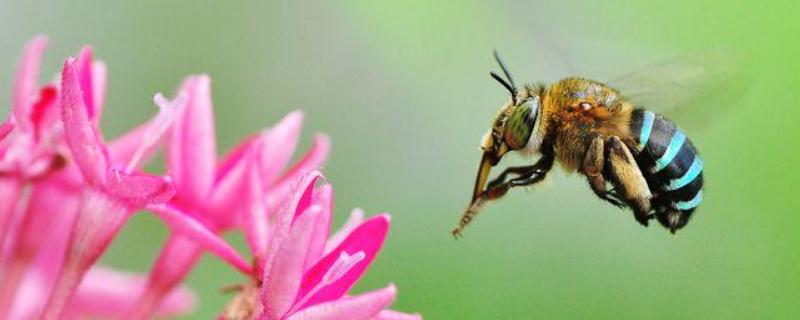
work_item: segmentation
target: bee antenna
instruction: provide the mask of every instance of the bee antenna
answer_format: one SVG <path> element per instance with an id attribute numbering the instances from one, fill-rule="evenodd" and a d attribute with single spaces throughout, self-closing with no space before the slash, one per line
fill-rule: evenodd
<path id="1" fill-rule="evenodd" d="M 492 71 L 490 74 L 493 78 L 502 84 L 512 95 L 512 99 L 516 102 L 517 89 L 515 84 L 513 78 L 508 70 L 507 66 L 504 63 L 500 57 L 496 49 L 494 52 L 494 56 L 496 60 L 500 66 L 503 72 L 506 77 L 507 81 L 503 79 L 498 75 Z"/>
<path id="2" fill-rule="evenodd" d="M 510 92 L 512 96 L 512 98 L 516 96 L 516 92 L 515 88 L 511 85 L 504 79 L 496 73 L 494 72 L 490 72 L 490 75 Z"/>

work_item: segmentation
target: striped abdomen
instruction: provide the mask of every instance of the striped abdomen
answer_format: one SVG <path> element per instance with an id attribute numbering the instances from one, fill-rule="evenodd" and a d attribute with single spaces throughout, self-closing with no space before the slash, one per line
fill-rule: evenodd
<path id="1" fill-rule="evenodd" d="M 674 232 L 685 225 L 693 212 L 702 200 L 703 174 L 703 165 L 694 146 L 686 136 L 684 132 L 668 119 L 643 109 L 637 109 L 632 113 L 631 131 L 637 143 L 635 157 L 639 167 L 645 178 L 653 195 L 651 202 L 653 208 L 660 223 Z"/>

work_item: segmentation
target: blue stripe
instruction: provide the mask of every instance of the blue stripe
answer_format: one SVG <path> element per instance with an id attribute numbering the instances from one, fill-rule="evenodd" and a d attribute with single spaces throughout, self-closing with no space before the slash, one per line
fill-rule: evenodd
<path id="1" fill-rule="evenodd" d="M 694 208 L 698 206 L 701 202 L 703 197 L 702 194 L 702 190 L 700 190 L 692 200 L 686 201 L 678 202 L 674 204 L 674 208 L 680 210 L 689 210 Z"/>
<path id="2" fill-rule="evenodd" d="M 649 111 L 645 111 L 639 138 L 639 145 L 641 149 L 644 149 L 648 142 L 652 129 L 655 117 L 654 113 Z"/>
<path id="3" fill-rule="evenodd" d="M 656 173 L 662 170 L 671 163 L 674 158 L 685 142 L 686 138 L 685 134 L 680 130 L 676 129 L 675 133 L 672 138 L 665 152 L 656 162 L 655 166 L 652 171 L 652 173 Z"/>
<path id="4" fill-rule="evenodd" d="M 679 189 L 695 180 L 703 170 L 703 163 L 696 155 L 693 162 L 685 174 L 681 177 L 677 179 L 672 179 L 669 184 L 666 188 L 667 191 L 673 191 Z"/>

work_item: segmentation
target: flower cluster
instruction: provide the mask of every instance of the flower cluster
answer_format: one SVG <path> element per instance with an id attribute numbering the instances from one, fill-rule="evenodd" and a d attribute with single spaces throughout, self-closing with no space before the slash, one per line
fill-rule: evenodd
<path id="1" fill-rule="evenodd" d="M 388 310 L 397 295 L 394 286 L 353 296 L 347 294 L 379 252 L 389 228 L 389 215 L 383 214 L 367 219 L 356 209 L 346 224 L 332 236 L 333 188 L 320 181 L 320 168 L 331 146 L 326 135 L 317 135 L 310 150 L 295 163 L 291 164 L 302 122 L 302 113 L 293 112 L 274 126 L 254 134 L 218 161 L 213 116 L 210 79 L 207 75 L 188 76 L 171 101 L 158 93 L 153 100 L 159 111 L 150 120 L 118 138 L 106 142 L 99 129 L 105 99 L 106 69 L 102 62 L 94 61 L 91 47 L 82 49 L 76 58 L 66 59 L 58 79 L 44 85 L 38 83 L 40 62 L 48 41 L 41 36 L 28 43 L 14 81 L 10 116 L 0 124 L 0 318 L 50 320 L 92 318 L 146 319 L 185 313 L 194 306 L 194 293 L 180 285 L 204 252 L 210 252 L 247 276 L 250 281 L 235 288 L 239 292 L 221 313 L 220 319 L 421 319 L 417 316 Z M 158 216 L 172 231 L 148 275 L 122 273 L 96 264 L 128 219 L 138 212 L 150 212 Z M 246 259 L 219 236 L 225 232 L 244 232 L 252 259 Z M 168 174 L 144 172 L 142 167 L 164 147 Z"/>

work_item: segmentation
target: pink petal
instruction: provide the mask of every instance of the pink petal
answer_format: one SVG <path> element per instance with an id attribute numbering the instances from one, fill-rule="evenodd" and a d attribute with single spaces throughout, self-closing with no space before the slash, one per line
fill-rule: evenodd
<path id="1" fill-rule="evenodd" d="M 62 119 L 64 123 L 64 131 L 66 139 L 76 163 L 89 183 L 97 185 L 104 185 L 106 181 L 106 171 L 108 167 L 108 160 L 96 129 L 89 120 L 80 85 L 78 75 L 72 60 L 66 60 L 62 75 L 61 103 L 62 107 Z"/>
<path id="2" fill-rule="evenodd" d="M 422 316 L 418 314 L 408 314 L 391 310 L 383 310 L 377 315 L 369 320 L 423 320 Z"/>
<path id="3" fill-rule="evenodd" d="M 41 36 L 37 36 L 27 45 L 17 72 L 14 82 L 13 97 L 12 95 L 13 105 L 13 112 L 23 129 L 28 128 L 28 122 L 32 101 L 38 90 L 38 79 L 41 60 L 48 43 L 47 37 Z"/>
<path id="4" fill-rule="evenodd" d="M 87 109 L 88 118 L 92 119 L 95 113 L 94 102 L 94 96 L 93 91 L 94 87 L 92 83 L 92 73 L 93 55 L 91 47 L 87 46 L 82 49 L 76 61 L 75 66 L 83 96 L 84 103 Z"/>
<path id="5" fill-rule="evenodd" d="M 279 180 L 276 184 L 268 186 L 266 192 L 267 202 L 269 206 L 267 212 L 275 212 L 285 204 L 288 195 L 292 193 L 290 191 L 297 179 L 311 170 L 317 170 L 322 164 L 327 156 L 330 144 L 327 136 L 320 134 L 317 137 L 311 149 L 298 163 L 283 176 Z"/>
<path id="6" fill-rule="evenodd" d="M 260 166 L 253 151 L 248 157 L 248 184 L 244 199 L 243 218 L 246 227 L 244 228 L 247 242 L 256 260 L 263 259 L 266 255 L 266 249 L 268 242 L 268 219 L 263 194 L 263 184 L 262 177 L 258 174 Z M 257 142 L 255 145 L 261 144 Z"/>
<path id="7" fill-rule="evenodd" d="M 340 298 L 357 282 L 372 262 L 382 246 L 388 232 L 390 219 L 388 215 L 382 214 L 366 221 L 357 228 L 335 249 L 329 253 L 318 262 L 306 273 L 300 295 L 304 296 L 316 287 L 323 279 L 328 271 L 336 262 L 342 252 L 353 254 L 362 250 L 365 254 L 365 258 L 339 279 L 317 291 L 304 307 L 311 306 Z"/>
<path id="8" fill-rule="evenodd" d="M 367 320 L 379 315 L 379 313 L 393 303 L 396 297 L 396 289 L 394 285 L 390 285 L 386 288 L 373 291 L 356 296 L 319 304 L 300 311 L 289 317 L 288 320 L 338 320 L 342 319 L 353 320 Z"/>
<path id="9" fill-rule="evenodd" d="M 300 177 L 294 183 L 294 187 L 290 194 L 291 199 L 285 207 L 281 211 L 274 229 L 272 238 L 270 240 L 269 251 L 272 252 L 288 234 L 293 222 L 311 205 L 315 181 L 323 176 L 319 171 L 311 171 Z"/>
<path id="10" fill-rule="evenodd" d="M 304 268 L 303 264 L 308 253 L 310 242 L 314 231 L 314 224 L 321 211 L 321 207 L 312 207 L 294 223 L 289 233 L 269 254 L 264 269 L 261 291 L 261 298 L 264 308 L 264 312 L 269 319 L 279 319 L 288 312 L 296 300 L 303 276 Z"/>
<path id="11" fill-rule="evenodd" d="M 8 310 L 3 310 L 15 292 L 40 252 L 47 249 L 47 242 L 55 241 L 64 242 L 64 229 L 68 229 L 78 204 L 78 199 L 73 194 L 65 192 L 61 187 L 49 181 L 35 183 L 29 190 L 28 198 L 34 201 L 27 201 L 24 207 L 17 209 L 22 212 L 14 226 L 15 231 L 11 237 L 14 241 L 9 241 L 5 258 L 3 271 L 0 276 L 0 314 L 4 314 Z M 52 258 L 45 263 L 60 263 L 61 259 Z M 54 219 L 58 219 L 59 223 L 53 223 Z"/>
<path id="12" fill-rule="evenodd" d="M 88 188 L 83 195 L 77 217 L 74 222 L 70 235 L 64 263 L 49 299 L 42 320 L 56 320 L 61 318 L 73 296 L 81 280 L 89 269 L 100 257 L 105 251 L 122 226 L 129 217 L 130 213 L 125 206 L 110 198 L 105 194 Z"/>
<path id="13" fill-rule="evenodd" d="M 174 197 L 175 191 L 171 182 L 164 177 L 140 174 L 129 174 L 115 169 L 111 169 L 108 180 L 108 190 L 111 195 L 120 199 L 133 208 L 140 208 L 148 205 L 165 203 Z"/>
<path id="14" fill-rule="evenodd" d="M 310 242 L 307 256 L 304 263 L 304 270 L 308 269 L 322 257 L 326 242 L 330 232 L 333 208 L 333 189 L 330 185 L 326 184 L 314 192 L 313 204 L 323 209 L 314 223 L 314 231 Z"/>
<path id="15" fill-rule="evenodd" d="M 16 125 L 16 121 L 13 115 L 14 114 L 10 115 L 8 119 L 0 125 L 0 142 L 13 130 Z"/>
<path id="16" fill-rule="evenodd" d="M 252 273 L 251 267 L 234 248 L 230 246 L 227 242 L 197 220 L 193 218 L 189 215 L 172 206 L 162 205 L 153 205 L 146 208 L 159 216 L 174 231 L 194 241 L 202 246 L 212 253 L 233 266 L 243 273 L 248 274 Z"/>
<path id="17" fill-rule="evenodd" d="M 179 201 L 186 203 L 203 203 L 209 195 L 215 179 L 216 161 L 216 143 L 214 129 L 211 93 L 211 79 L 205 75 L 188 78 L 182 89 L 188 93 L 188 102 L 182 113 L 174 123 L 168 151 L 168 163 L 169 169 L 178 190 Z"/>
<path id="18" fill-rule="evenodd" d="M 107 82 L 107 69 L 105 63 L 101 61 L 97 61 L 92 64 L 91 76 L 92 78 L 92 86 L 94 110 L 92 119 L 97 126 L 101 117 L 104 106 Z"/>
<path id="19" fill-rule="evenodd" d="M 286 116 L 276 125 L 266 131 L 264 148 L 260 154 L 262 166 L 262 179 L 268 185 L 276 181 L 285 167 L 291 159 L 297 144 L 298 139 L 303 120 L 303 114 L 299 111 L 294 111 Z"/>
<path id="20" fill-rule="evenodd" d="M 197 262 L 204 249 L 193 241 L 181 235 L 173 233 L 168 240 L 151 271 L 143 292 L 139 294 L 137 299 L 130 309 L 126 318 L 132 320 L 152 318 L 158 306 L 166 304 L 165 298 L 170 299 L 167 295 L 175 290 L 186 277 Z"/>
<path id="21" fill-rule="evenodd" d="M 217 184 L 229 174 L 228 172 L 241 163 L 252 147 L 253 143 L 260 138 L 263 137 L 263 133 L 259 134 L 251 135 L 237 145 L 224 156 L 217 170 Z"/>
<path id="22" fill-rule="evenodd" d="M 316 134 L 313 144 L 309 151 L 289 170 L 280 179 L 281 182 L 291 180 L 299 174 L 312 170 L 318 169 L 325 163 L 331 147 L 330 138 L 324 134 Z"/>
<path id="23" fill-rule="evenodd" d="M 137 306 L 132 297 L 143 291 L 146 282 L 145 278 L 139 275 L 123 273 L 99 266 L 91 269 L 81 283 L 75 298 L 70 308 L 72 312 L 83 317 L 102 318 L 122 318 L 126 316 L 125 312 Z M 179 288 L 171 292 L 160 305 L 158 312 L 160 316 L 172 316 L 190 311 L 194 308 L 194 294 L 187 289 Z"/>
<path id="24" fill-rule="evenodd" d="M 257 175 L 249 170 L 251 161 L 247 161 L 248 157 L 237 157 L 237 160 L 232 162 L 223 176 L 219 177 L 208 204 L 207 215 L 218 224 L 221 229 L 227 229 L 239 223 L 239 216 L 230 214 L 233 212 L 240 212 L 243 205 L 241 196 L 250 192 L 248 188 L 248 182 Z"/>
<path id="25" fill-rule="evenodd" d="M 317 171 L 312 171 L 302 177 L 298 180 L 289 205 L 283 209 L 278 218 L 268 245 L 267 255 L 259 265 L 263 265 L 260 279 L 264 283 L 260 294 L 262 303 L 267 304 L 272 303 L 265 313 L 270 320 L 281 316 L 289 309 L 296 298 L 296 292 L 304 270 L 302 265 L 307 251 L 304 247 L 298 249 L 298 243 L 292 243 L 289 239 L 296 233 L 292 231 L 294 218 L 307 209 L 311 201 L 315 181 L 323 176 Z M 301 221 L 313 222 L 313 215 L 309 215 L 306 219 L 301 219 L 294 223 Z M 283 275 L 289 270 L 294 271 L 292 275 Z M 294 253 L 284 259 L 284 254 Z M 302 236 L 298 230 L 297 237 Z M 308 231 L 313 231 L 308 225 Z M 302 253 L 296 252 L 292 250 L 302 251 Z M 282 250 L 288 252 L 282 254 Z"/>
<path id="26" fill-rule="evenodd" d="M 340 245 L 343 240 L 357 227 L 364 221 L 364 211 L 359 208 L 355 208 L 348 219 L 339 230 L 332 235 L 326 244 L 324 253 L 327 255 L 328 253 Z"/>

